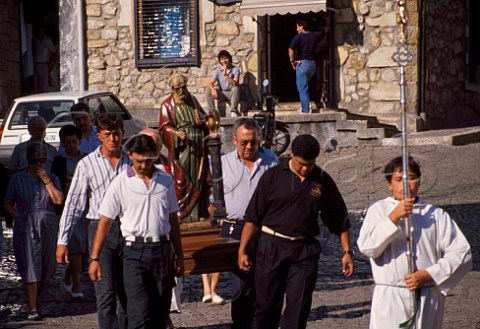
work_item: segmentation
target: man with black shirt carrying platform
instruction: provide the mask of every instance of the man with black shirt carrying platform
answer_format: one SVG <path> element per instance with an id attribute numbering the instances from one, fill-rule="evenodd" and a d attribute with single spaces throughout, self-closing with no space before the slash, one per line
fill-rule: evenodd
<path id="1" fill-rule="evenodd" d="M 343 250 L 342 267 L 344 276 L 352 276 L 354 269 L 353 253 L 350 248 L 349 220 L 345 203 L 333 179 L 314 163 L 320 152 L 319 142 L 310 135 L 300 135 L 293 141 L 289 160 L 266 171 L 260 180 L 247 208 L 245 215 L 246 222 L 242 234 L 238 255 L 238 264 L 240 269 L 248 272 L 253 265 L 246 253 L 247 244 L 259 233 L 255 267 L 256 302 L 254 323 L 256 328 L 278 328 L 285 293 L 287 297 L 283 320 L 283 328 L 305 328 L 310 310 L 316 281 L 319 257 L 321 248 L 315 236 L 319 234 L 318 216 L 321 212 L 321 219 L 331 232 L 339 236 Z"/>

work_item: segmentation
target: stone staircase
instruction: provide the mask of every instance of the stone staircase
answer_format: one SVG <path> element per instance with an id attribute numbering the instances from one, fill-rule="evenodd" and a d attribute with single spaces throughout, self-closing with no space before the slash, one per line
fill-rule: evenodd
<path id="1" fill-rule="evenodd" d="M 300 113 L 300 107 L 299 103 L 280 103 L 276 108 L 276 118 L 289 126 L 291 138 L 300 133 L 310 133 L 316 136 L 322 146 L 330 149 L 338 147 L 350 147 L 364 145 L 381 145 L 383 139 L 397 135 L 400 133 L 396 126 L 379 122 L 376 117 L 356 114 L 351 113 L 345 109 L 322 108 L 307 115 Z M 255 112 L 250 111 L 248 116 L 252 116 Z"/>
<path id="2" fill-rule="evenodd" d="M 353 147 L 365 145 L 369 145 L 373 146 L 382 145 L 382 140 L 400 134 L 399 130 L 393 125 L 380 123 L 376 117 L 354 114 L 345 109 L 321 109 L 306 115 L 300 113 L 300 107 L 298 103 L 281 103 L 276 108 L 276 119 L 287 124 L 291 142 L 297 135 L 306 133 L 311 134 L 316 137 L 323 149 L 330 150 L 346 147 Z M 220 122 L 223 146 L 222 151 L 227 152 L 234 149 L 232 141 L 232 126 L 237 118 L 221 118 Z M 158 124 L 158 109 L 130 109 L 131 114 L 142 118 L 146 121 L 148 126 L 157 128 Z M 252 110 L 247 113 L 250 118 L 259 111 Z"/>

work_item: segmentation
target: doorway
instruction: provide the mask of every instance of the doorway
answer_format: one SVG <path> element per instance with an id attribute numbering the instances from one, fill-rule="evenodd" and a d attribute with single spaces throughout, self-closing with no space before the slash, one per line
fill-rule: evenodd
<path id="1" fill-rule="evenodd" d="M 22 95 L 26 95 L 34 93 L 60 90 L 60 67 L 59 44 L 59 8 L 57 0 L 20 0 L 20 28 L 21 56 L 22 60 L 21 75 L 22 79 L 21 88 Z M 41 43 L 34 42 L 35 37 L 43 33 L 42 38 L 49 38 L 50 42 L 45 42 L 46 39 Z M 36 49 L 40 44 L 44 51 L 43 55 L 35 54 Z M 52 43 L 57 52 L 49 51 L 45 54 L 45 49 L 52 47 L 47 45 Z M 44 83 L 39 83 L 38 75 L 40 74 Z"/>
<path id="2" fill-rule="evenodd" d="M 296 79 L 295 72 L 292 68 L 289 61 L 288 50 L 290 44 L 296 33 L 296 21 L 301 15 L 286 14 L 288 15 L 280 15 L 268 16 L 266 21 L 267 29 L 267 35 L 265 40 L 269 40 L 269 46 L 266 65 L 271 81 L 271 93 L 279 97 L 279 102 L 299 102 L 299 97 L 296 85 Z M 309 81 L 310 99 L 320 105 L 328 102 L 330 74 L 329 57 L 329 33 L 327 33 L 327 37 L 322 40 L 319 50 L 319 60 L 317 64 L 317 71 L 314 77 Z M 321 21 L 325 21 L 327 16 L 325 12 L 316 13 L 302 14 L 302 17 L 312 22 L 312 30 L 317 30 Z"/>

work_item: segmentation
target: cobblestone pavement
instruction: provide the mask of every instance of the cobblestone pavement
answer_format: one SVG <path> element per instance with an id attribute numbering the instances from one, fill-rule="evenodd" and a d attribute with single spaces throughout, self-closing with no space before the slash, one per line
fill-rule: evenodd
<path id="1" fill-rule="evenodd" d="M 447 301 L 444 323 L 444 329 L 459 328 L 480 329 L 480 305 L 477 300 L 480 295 L 480 178 L 479 172 L 480 154 L 480 143 L 464 146 L 430 146 L 412 147 L 409 152 L 421 162 L 423 175 L 420 194 L 429 201 L 443 206 L 457 221 L 472 246 L 474 263 L 474 268 L 452 292 Z M 341 274 L 340 262 L 341 258 L 338 238 L 329 234 L 327 230 L 323 228 L 320 238 L 323 249 L 308 328 L 368 328 L 370 303 L 372 290 L 372 278 L 368 259 L 356 252 L 356 273 L 350 278 L 344 278 Z M 71 299 L 62 289 L 61 268 L 50 283 L 41 300 L 44 317 L 40 322 L 29 322 L 25 320 L 25 298 L 22 285 L 15 271 L 11 246 L 11 236 L 7 234 L 4 258 L 0 266 L 0 328 L 35 328 L 39 329 L 56 328 L 82 329 L 97 328 L 93 288 L 87 277 L 83 278 L 85 298 L 80 301 Z M 399 148 L 376 147 L 334 151 L 321 155 L 320 163 L 336 180 L 349 208 L 352 222 L 352 241 L 355 241 L 360 227 L 362 210 L 369 204 L 388 193 L 381 172 L 384 164 L 400 152 Z M 227 273 L 222 273 L 217 292 L 228 300 L 224 305 L 209 305 L 201 303 L 202 291 L 201 277 L 197 275 L 184 278 L 183 303 L 181 313 L 171 315 L 176 328 L 193 328 L 222 329 L 230 327 L 229 279 Z"/>

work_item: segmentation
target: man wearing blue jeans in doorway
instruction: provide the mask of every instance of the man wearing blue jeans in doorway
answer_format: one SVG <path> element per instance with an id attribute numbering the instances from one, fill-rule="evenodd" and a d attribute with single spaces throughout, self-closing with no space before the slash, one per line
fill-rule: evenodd
<path id="1" fill-rule="evenodd" d="M 316 62 L 319 43 L 324 38 L 326 33 L 324 29 L 316 32 L 310 31 L 309 22 L 304 19 L 298 19 L 296 23 L 296 29 L 298 34 L 293 38 L 288 51 L 291 65 L 296 72 L 296 84 L 299 92 L 301 105 L 302 109 L 302 113 L 309 113 L 310 97 L 308 86 L 308 82 L 314 75 L 316 71 Z"/>

